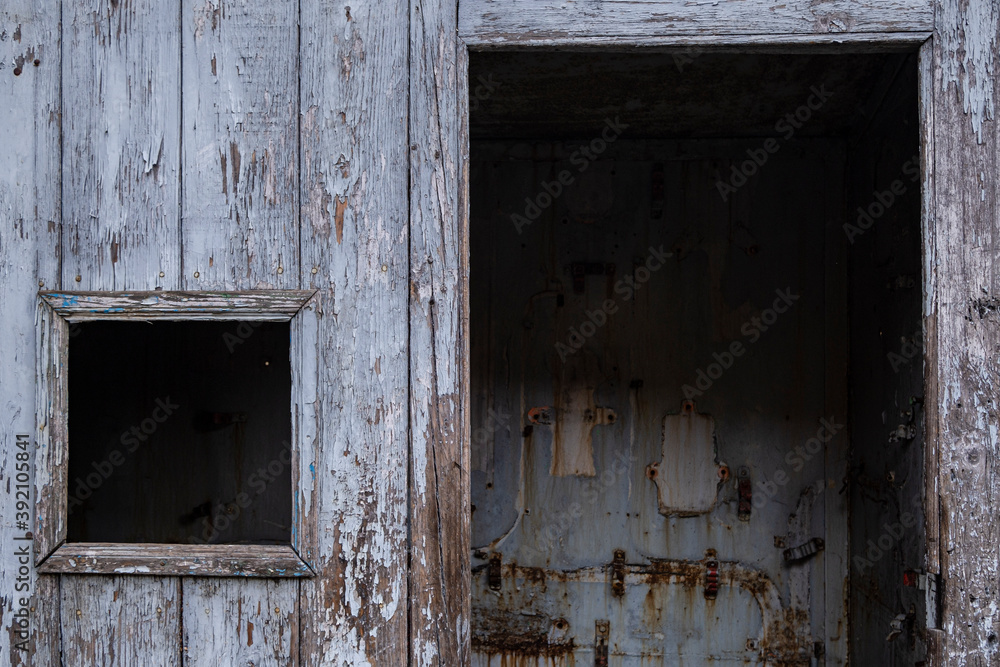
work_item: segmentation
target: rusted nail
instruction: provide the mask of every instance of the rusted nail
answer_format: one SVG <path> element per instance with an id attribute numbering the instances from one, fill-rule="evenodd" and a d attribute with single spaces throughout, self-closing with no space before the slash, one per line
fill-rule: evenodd
<path id="1" fill-rule="evenodd" d="M 283 267 L 279 266 L 277 269 L 277 273 L 280 274 L 284 273 L 283 272 Z"/>
<path id="2" fill-rule="evenodd" d="M 40 65 L 40 61 L 39 59 L 35 59 L 33 62 L 33 64 L 36 68 L 37 67 Z"/>
<path id="3" fill-rule="evenodd" d="M 387 272 L 388 268 L 387 264 L 382 264 L 381 267 L 382 272 Z"/>
<path id="4" fill-rule="evenodd" d="M 39 287 L 44 287 L 44 281 L 39 281 L 38 284 Z"/>
<path id="5" fill-rule="evenodd" d="M 163 277 L 165 276 L 165 272 L 161 271 L 159 273 L 159 277 Z"/>
<path id="6" fill-rule="evenodd" d="M 19 76 L 22 72 L 21 68 L 19 67 L 15 67 L 13 71 L 13 72 L 15 76 Z"/>
<path id="7" fill-rule="evenodd" d="M 193 273 L 193 277 L 196 278 L 196 279 L 200 277 L 200 272 L 197 271 Z"/>
<path id="8" fill-rule="evenodd" d="M 77 609 L 76 612 L 77 617 L 81 617 L 82 615 L 82 611 L 79 609 Z"/>
<path id="9" fill-rule="evenodd" d="M 311 269 L 311 273 L 313 274 L 317 274 L 318 272 L 318 267 L 314 267 Z"/>
<path id="10" fill-rule="evenodd" d="M 77 275 L 75 278 L 76 283 L 77 282 L 81 282 L 82 281 L 82 277 L 81 275 Z"/>

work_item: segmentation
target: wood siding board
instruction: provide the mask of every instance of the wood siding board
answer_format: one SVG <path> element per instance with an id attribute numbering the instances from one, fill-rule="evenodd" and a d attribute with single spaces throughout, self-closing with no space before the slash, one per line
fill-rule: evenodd
<path id="1" fill-rule="evenodd" d="M 310 550 L 315 541 L 304 533 L 311 527 L 303 519 L 312 509 L 310 503 L 315 480 L 315 463 L 317 459 L 319 424 L 317 407 L 321 398 L 319 388 L 319 363 L 321 351 L 319 345 L 318 299 L 312 298 L 291 322 L 292 398 L 292 438 L 293 444 L 291 470 L 293 491 L 292 546 L 301 559 L 312 566 L 311 560 L 315 554 Z"/>
<path id="2" fill-rule="evenodd" d="M 219 0 L 183 0 L 183 194 L 183 259 L 185 287 L 194 289 L 297 288 L 299 279 L 298 180 L 298 0 L 224 3 Z"/>
<path id="3" fill-rule="evenodd" d="M 168 667 L 181 665 L 180 624 L 180 588 L 178 579 L 166 577 L 101 576 L 97 577 L 65 576 L 61 578 L 62 597 L 61 624 L 63 634 L 62 649 L 62 665 L 101 665 L 107 667 L 145 665 Z"/>
<path id="4" fill-rule="evenodd" d="M 414 1 L 411 6 L 410 115 L 411 166 L 410 177 L 410 423 L 411 443 L 410 464 L 411 584 L 410 588 L 411 646 L 410 663 L 416 665 L 455 665 L 468 663 L 471 582 L 469 554 L 469 460 L 467 315 L 468 311 L 467 222 L 463 156 L 468 92 L 466 47 L 454 35 L 456 3 Z"/>
<path id="5" fill-rule="evenodd" d="M 934 259 L 932 310 L 929 315 L 933 346 L 927 358 L 933 378 L 927 400 L 937 406 L 930 432 L 937 434 L 940 466 L 937 472 L 940 495 L 942 627 L 945 637 L 931 663 L 935 665 L 983 665 L 997 663 L 1000 645 L 996 638 L 1000 615 L 997 590 L 1000 523 L 994 509 L 1000 495 L 1000 480 L 994 470 L 997 458 L 997 388 L 1000 384 L 1000 326 L 996 304 L 1000 294 L 1000 274 L 996 259 L 1000 250 L 996 185 L 1000 172 L 1000 137 L 994 109 L 1000 83 L 996 77 L 1000 24 L 1000 6 L 995 2 L 963 2 L 959 0 L 937 0 L 934 42 L 936 79 L 933 96 L 933 231 L 928 243 Z"/>
<path id="6" fill-rule="evenodd" d="M 300 501 L 304 528 L 299 547 L 316 569 L 316 578 L 300 582 L 302 664 L 393 665 L 407 661 L 407 331 L 408 267 L 407 178 L 408 3 L 400 0 L 335 7 L 321 0 L 302 0 L 300 37 L 302 285 L 319 289 L 318 340 L 322 353 L 319 375 L 322 396 L 316 407 L 322 425 L 312 459 L 302 457 L 298 473 L 306 491 Z"/>
<path id="7" fill-rule="evenodd" d="M 67 432 L 68 389 L 66 379 L 68 367 L 68 324 L 46 304 L 40 303 L 38 307 L 36 390 L 35 402 L 39 418 L 34 459 L 36 511 L 34 534 L 35 565 L 46 559 L 65 539 L 67 530 L 66 520 L 68 460 Z"/>
<path id="8" fill-rule="evenodd" d="M 0 663 L 15 665 L 53 665 L 59 663 L 59 610 L 58 579 L 38 575 L 30 561 L 27 582 L 20 568 L 24 565 L 15 547 L 32 541 L 13 541 L 25 536 L 34 520 L 29 509 L 26 528 L 18 524 L 17 467 L 17 435 L 27 435 L 29 460 L 38 442 L 35 398 L 37 290 L 40 283 L 52 287 L 59 287 L 61 143 L 60 68 L 60 3 L 55 0 L 6 0 L 0 8 L 0 130 L 0 252 L 0 282 L 5 290 L 0 301 L 0 348 L 4 361 L 0 366 L 0 405 L 4 407 L 0 423 L 0 484 L 6 492 L 0 495 L 0 595 Z M 17 645 L 22 640 L 13 615 L 22 609 L 22 599 L 28 603 L 29 622 L 26 651 Z M 29 472 L 30 503 L 37 501 L 33 464 Z"/>
<path id="9" fill-rule="evenodd" d="M 42 292 L 41 297 L 58 315 L 71 319 L 106 319 L 118 317 L 158 318 L 163 317 L 186 319 L 201 315 L 218 315 L 225 319 L 240 317 L 248 319 L 274 319 L 287 320 L 294 316 L 313 295 L 316 290 L 265 290 L 261 291 L 205 292 L 182 291 L 94 292 Z"/>
<path id="10" fill-rule="evenodd" d="M 69 543 L 60 546 L 39 568 L 47 573 L 158 575 L 173 575 L 199 577 L 244 577 L 295 578 L 312 576 L 312 572 L 289 545 L 230 545 L 82 543 Z"/>
<path id="11" fill-rule="evenodd" d="M 638 0 L 589 1 L 527 0 L 465 0 L 460 4 L 459 35 L 470 44 L 512 44 L 541 41 L 587 44 L 596 38 L 618 36 L 631 43 L 662 35 L 709 35 L 714 39 L 729 35 L 777 34 L 844 37 L 858 33 L 890 33 L 927 32 L 933 28 L 933 11 L 930 1 L 893 0 L 889 2 L 839 0 L 818 5 L 804 0 L 796 0 L 778 5 L 762 0 L 735 2 L 694 3 L 677 0 L 651 3 Z"/>
<path id="12" fill-rule="evenodd" d="M 173 287 L 179 283 L 178 207 L 179 203 L 180 78 L 178 18 L 180 2 L 91 0 L 64 3 L 63 42 L 63 68 L 65 121 L 63 126 L 64 164 L 62 184 L 65 219 L 63 230 L 63 285 L 86 289 L 123 289 Z"/>
<path id="13" fill-rule="evenodd" d="M 299 631 L 297 607 L 298 587 L 297 582 L 266 580 L 190 579 L 184 581 L 183 610 L 183 630 L 184 664 L 188 667 L 218 667 L 226 665 L 252 665 L 259 667 L 297 665 Z"/>

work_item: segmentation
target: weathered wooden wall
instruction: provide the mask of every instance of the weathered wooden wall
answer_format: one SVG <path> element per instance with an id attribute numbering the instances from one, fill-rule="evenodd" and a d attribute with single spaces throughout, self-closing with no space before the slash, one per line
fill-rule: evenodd
<path id="1" fill-rule="evenodd" d="M 1000 178 L 1000 127 L 996 115 L 996 101 L 1000 95 L 997 52 L 1000 47 L 1000 3 L 995 1 L 936 0 L 935 7 L 931 133 L 926 137 L 932 158 L 926 166 L 932 175 L 932 214 L 926 222 L 925 278 L 927 326 L 927 439 L 937 443 L 937 484 L 940 490 L 940 542 L 937 557 L 928 561 L 933 568 L 939 557 L 943 592 L 941 633 L 935 633 L 934 665 L 983 667 L 1000 661 L 1000 520 L 995 509 L 1000 497 L 997 389 L 1000 385 L 1000 210 L 997 203 L 997 183 Z"/>

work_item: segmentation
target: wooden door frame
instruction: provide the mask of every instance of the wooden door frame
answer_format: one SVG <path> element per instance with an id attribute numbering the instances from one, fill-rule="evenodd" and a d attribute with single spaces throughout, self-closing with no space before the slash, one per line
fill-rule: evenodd
<path id="1" fill-rule="evenodd" d="M 923 282 L 925 340 L 925 525 L 927 537 L 929 665 L 961 665 L 974 656 L 997 655 L 996 557 L 1000 520 L 990 522 L 988 534 L 980 535 L 946 519 L 957 508 L 967 511 L 991 490 L 984 461 L 995 459 L 987 431 L 973 426 L 976 416 L 965 417 L 956 428 L 947 420 L 960 408 L 944 404 L 954 387 L 993 377 L 993 369 L 971 379 L 969 367 L 954 359 L 965 339 L 956 333 L 971 287 L 955 284 L 954 276 L 968 274 L 972 250 L 944 252 L 948 231 L 939 221 L 945 217 L 956 227 L 974 185 L 959 186 L 960 193 L 935 191 L 944 173 L 952 185 L 969 162 L 977 166 L 992 159 L 985 130 L 993 128 L 991 85 L 980 73 L 991 70 L 1000 38 L 990 41 L 991 31 L 968 29 L 1000 14 L 997 0 L 991 0 L 987 9 L 963 7 L 959 0 L 828 2 L 815 11 L 806 1 L 781 4 L 780 8 L 765 0 L 705 4 L 666 0 L 655 5 L 634 1 L 590 2 L 589 0 L 463 0 L 460 7 L 453 3 L 411 4 L 411 58 L 410 59 L 411 430 L 410 664 L 470 664 L 470 379 L 468 366 L 468 59 L 470 50 L 538 49 L 587 50 L 706 50 L 838 53 L 919 50 Z M 962 128 L 935 126 L 943 112 L 963 123 Z M 941 138 L 962 135 L 949 143 L 952 162 L 940 157 Z M 955 473 L 971 475 L 970 487 L 984 496 L 948 480 Z M 982 582 L 964 583 L 970 573 L 982 573 Z M 993 344 L 1000 345 L 1000 333 L 991 334 Z M 954 149 L 964 140 L 966 153 Z"/>

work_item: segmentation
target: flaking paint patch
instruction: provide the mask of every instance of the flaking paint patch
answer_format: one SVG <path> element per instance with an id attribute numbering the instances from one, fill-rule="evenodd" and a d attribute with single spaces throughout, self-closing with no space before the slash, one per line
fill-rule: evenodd
<path id="1" fill-rule="evenodd" d="M 940 13 L 936 21 L 942 45 L 942 90 L 947 94 L 951 85 L 955 86 L 965 113 L 969 116 L 979 145 L 984 142 L 983 128 L 984 122 L 995 120 L 994 88 L 996 84 L 997 32 L 1000 25 L 1000 6 L 995 2 L 976 0 L 961 3 L 957 0 L 947 0 L 939 3 Z"/>

